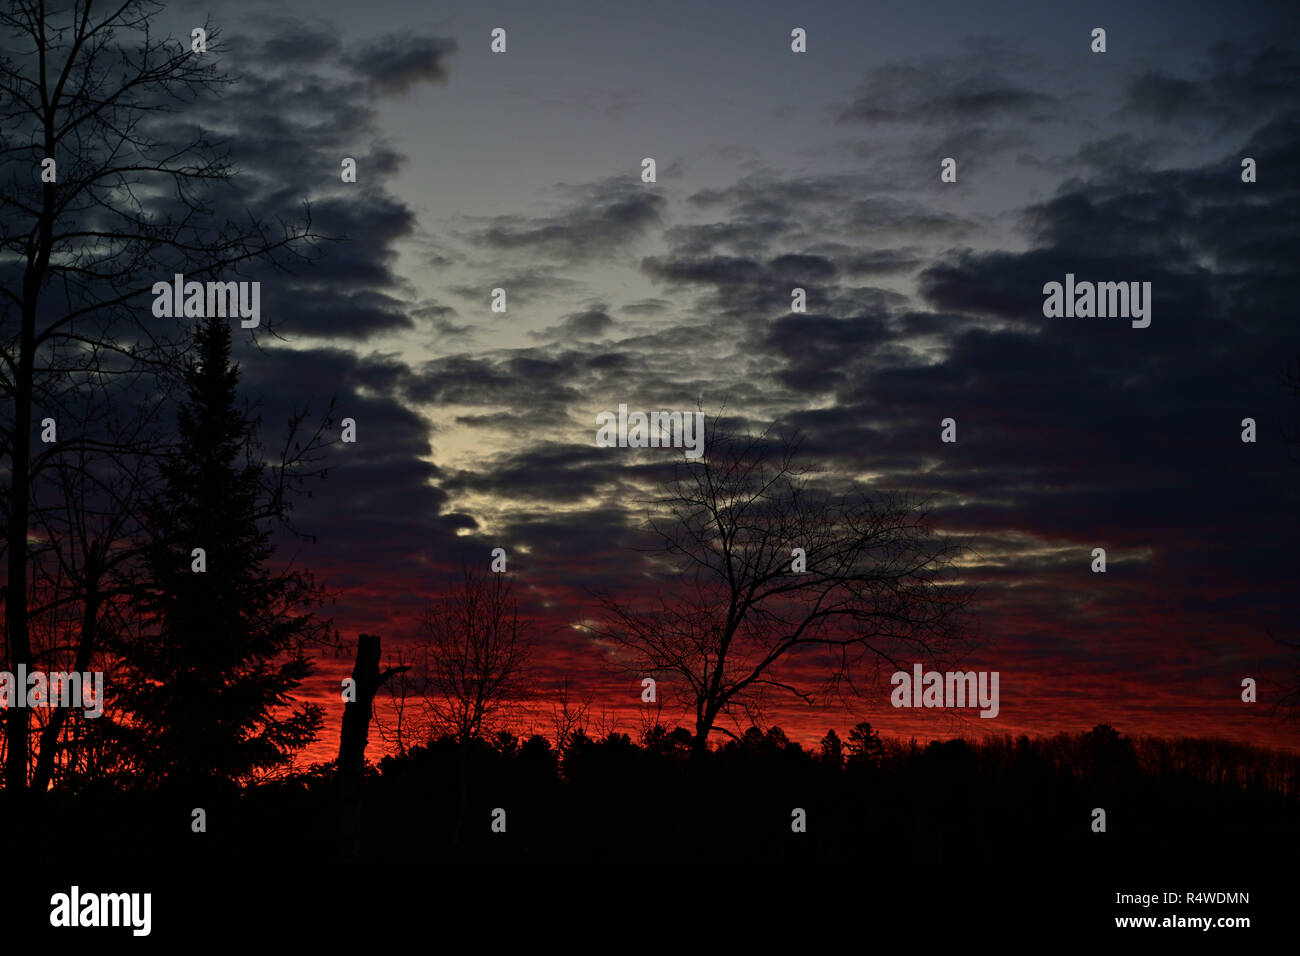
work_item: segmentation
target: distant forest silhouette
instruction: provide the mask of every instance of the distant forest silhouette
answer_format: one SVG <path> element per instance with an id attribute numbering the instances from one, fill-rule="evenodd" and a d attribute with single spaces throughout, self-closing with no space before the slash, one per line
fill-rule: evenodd
<path id="1" fill-rule="evenodd" d="M 1138 863 L 1239 864 L 1242 852 L 1267 834 L 1284 845 L 1300 836 L 1300 756 L 1217 739 L 1128 737 L 1104 725 L 1074 736 L 902 741 L 881 738 L 864 723 L 842 742 L 830 733 L 816 752 L 789 740 L 779 727 L 757 729 L 693 759 L 689 730 L 656 725 L 637 742 L 617 731 L 597 740 L 577 731 L 560 752 L 541 734 L 522 740 L 507 732 L 461 742 L 448 735 L 366 769 L 359 849 L 350 862 L 381 865 L 849 865 L 883 857 L 901 865 L 1033 865 L 1051 867 Z M 43 808 L 56 821 L 70 800 L 78 804 L 78 818 L 109 849 L 119 840 L 126 855 L 160 862 L 230 864 L 274 846 L 277 858 L 335 864 L 355 850 L 338 839 L 338 768 L 321 765 L 208 805 L 209 833 L 189 834 L 189 809 L 165 790 L 125 795 L 92 784 L 78 794 L 51 793 Z M 1092 832 L 1090 815 L 1097 806 L 1107 810 L 1107 832 Z M 806 812 L 807 832 L 791 832 L 793 809 Z M 506 832 L 491 831 L 493 809 L 505 809 Z"/>

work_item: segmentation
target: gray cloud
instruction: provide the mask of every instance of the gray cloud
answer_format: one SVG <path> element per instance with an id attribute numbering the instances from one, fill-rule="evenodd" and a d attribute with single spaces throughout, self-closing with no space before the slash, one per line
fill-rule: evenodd
<path id="1" fill-rule="evenodd" d="M 988 70 L 979 59 L 967 56 L 914 64 L 887 64 L 869 70 L 854 99 L 837 111 L 839 122 L 895 123 L 900 122 L 931 125 L 970 126 L 1011 119 L 1035 123 L 1047 121 L 1060 109 L 1060 102 L 1055 96 Z"/>
<path id="2" fill-rule="evenodd" d="M 478 245 L 502 252 L 518 253 L 525 252 L 543 258 L 575 262 L 601 258 L 623 249 L 646 233 L 650 227 L 660 222 L 667 202 L 661 192 L 629 177 L 618 177 L 578 187 L 559 187 L 569 198 L 569 204 L 557 214 L 521 220 L 512 216 L 496 216 L 470 234 L 469 239 Z"/>
<path id="3" fill-rule="evenodd" d="M 539 332 L 530 333 L 532 337 L 541 340 L 551 339 L 596 338 L 609 331 L 615 324 L 614 320 L 604 308 L 595 308 L 565 316 L 563 322 Z"/>
<path id="4" fill-rule="evenodd" d="M 344 61 L 380 95 L 404 94 L 420 83 L 435 83 L 445 81 L 448 74 L 446 61 L 458 49 L 455 39 L 389 34 L 360 44 L 348 50 Z"/>

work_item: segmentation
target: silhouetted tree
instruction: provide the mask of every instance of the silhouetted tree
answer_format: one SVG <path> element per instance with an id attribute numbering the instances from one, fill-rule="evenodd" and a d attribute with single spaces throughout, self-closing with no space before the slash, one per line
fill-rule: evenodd
<path id="1" fill-rule="evenodd" d="M 532 696 L 529 643 L 520 631 L 517 605 L 512 596 L 512 583 L 504 574 L 492 573 L 485 579 L 481 572 L 465 568 L 459 588 L 429 602 L 424 618 L 424 652 L 425 680 L 422 694 L 435 732 L 449 732 L 462 742 L 491 733 L 509 708 Z"/>
<path id="2" fill-rule="evenodd" d="M 878 731 L 874 730 L 869 722 L 859 722 L 849 733 L 847 749 L 850 763 L 862 765 L 878 765 L 882 759 L 884 750 Z"/>
<path id="3" fill-rule="evenodd" d="M 670 731 L 662 723 L 656 723 L 644 732 L 642 742 L 645 749 L 658 755 L 677 758 L 687 755 L 690 751 L 692 736 L 686 728 L 677 727 Z"/>
<path id="4" fill-rule="evenodd" d="M 1084 771 L 1093 780 L 1106 783 L 1132 775 L 1137 771 L 1136 755 L 1131 740 L 1123 736 L 1112 726 L 1100 723 L 1080 738 L 1081 757 L 1085 764 Z"/>
<path id="5" fill-rule="evenodd" d="M 589 714 L 594 697 L 589 694 L 580 701 L 572 700 L 567 677 L 562 679 L 560 686 L 554 694 L 551 706 L 551 722 L 553 730 L 553 741 L 557 752 L 562 753 L 566 751 L 570 741 L 575 734 L 585 734 L 590 722 Z"/>
<path id="6" fill-rule="evenodd" d="M 542 735 L 533 733 L 519 748 L 518 753 L 520 760 L 532 766 L 539 776 L 555 775 L 558 766 L 557 755 L 551 747 L 550 742 Z"/>
<path id="7" fill-rule="evenodd" d="M 844 754 L 842 741 L 832 727 L 820 742 L 820 751 L 822 760 L 827 764 L 837 769 L 842 768 L 844 761 Z"/>
<path id="8" fill-rule="evenodd" d="M 255 425 L 235 404 L 239 369 L 230 362 L 230 330 L 227 320 L 209 317 L 195 332 L 195 349 L 185 373 L 187 394 L 179 413 L 179 443 L 163 468 L 164 488 L 150 509 L 154 538 L 147 552 L 149 579 L 141 603 L 149 625 L 123 652 L 133 675 L 123 691 L 144 781 L 238 782 L 282 765 L 314 738 L 322 720 L 321 709 L 312 703 L 285 713 L 293 691 L 312 670 L 303 646 L 321 635 L 323 624 L 301 610 L 320 598 L 309 577 L 291 568 L 274 573 L 267 567 L 274 553 L 267 522 L 277 516 L 282 503 L 266 499 Z M 197 570 L 193 549 L 203 549 L 204 570 Z"/>
<path id="9" fill-rule="evenodd" d="M 812 483 L 808 469 L 798 464 L 798 441 L 774 439 L 771 429 L 757 436 L 724 433 L 714 420 L 709 427 L 701 460 L 680 462 L 647 523 L 669 572 L 646 600 L 601 597 L 604 618 L 590 632 L 618 645 L 628 672 L 643 674 L 675 673 L 683 678 L 695 705 L 695 751 L 702 753 L 720 715 L 744 706 L 753 715 L 760 692 L 776 689 L 811 703 L 814 697 L 782 666 L 819 651 L 819 667 L 832 691 L 864 666 L 875 667 L 883 660 L 897 667 L 897 654 L 933 656 L 962 638 L 959 615 L 970 595 L 944 579 L 958 548 L 929 529 L 924 510 L 898 495 L 870 496 L 855 486 L 836 492 L 829 482 Z M 793 548 L 804 549 L 806 569 L 792 569 Z"/>
<path id="10" fill-rule="evenodd" d="M 117 612 L 130 579 L 139 461 L 157 451 L 161 407 L 183 343 L 151 315 L 146 298 L 154 282 L 180 272 L 192 277 L 213 274 L 279 252 L 292 253 L 313 236 L 308 225 L 271 228 L 251 217 L 242 224 L 214 219 L 208 188 L 230 178 L 233 169 L 193 122 L 169 122 L 167 115 L 229 81 L 216 70 L 216 56 L 194 56 L 188 45 L 152 29 L 159 3 L 129 0 L 100 6 L 83 0 L 60 3 L 9 0 L 0 4 L 0 368 L 0 470 L 7 572 L 3 590 L 5 668 L 51 664 L 61 643 L 66 662 L 91 659 L 106 618 Z M 67 715 L 52 715 L 33 747 L 30 708 L 10 707 L 5 717 L 5 787 L 12 795 L 51 780 Z M 47 417 L 58 426 L 57 442 L 33 443 Z M 210 54 L 219 50 L 217 31 L 207 24 Z"/>

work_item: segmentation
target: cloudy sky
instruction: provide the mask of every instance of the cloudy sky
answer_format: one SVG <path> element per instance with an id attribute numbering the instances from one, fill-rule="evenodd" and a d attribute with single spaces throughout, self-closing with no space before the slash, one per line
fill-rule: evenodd
<path id="1" fill-rule="evenodd" d="M 334 450 L 329 478 L 295 514 L 318 543 L 294 550 L 338 596 L 331 611 L 345 641 L 377 632 L 391 651 L 415 636 L 420 609 L 465 560 L 486 565 L 492 547 L 506 547 L 549 688 L 565 677 L 635 730 L 640 682 L 608 673 L 606 652 L 574 626 L 592 614 L 594 592 L 633 588 L 643 579 L 638 502 L 665 475 L 669 454 L 596 447 L 595 414 L 615 407 L 724 410 L 734 425 L 799 429 L 811 462 L 874 487 L 935 496 L 935 522 L 970 545 L 962 576 L 980 586 L 979 630 L 986 643 L 967 665 L 1001 672 L 1001 714 L 993 722 L 890 708 L 885 679 L 852 706 L 784 703 L 768 715 L 806 743 L 865 718 L 891 735 L 1076 732 L 1105 721 L 1128 733 L 1216 735 L 1292 747 L 1295 734 L 1263 715 L 1288 659 L 1271 637 L 1295 636 L 1298 447 L 1283 441 L 1300 414 L 1279 373 L 1300 351 L 1295 322 L 1300 122 L 1298 18 L 1291 4 L 800 3 L 406 3 L 291 2 L 170 5 L 160 22 L 179 37 L 210 15 L 236 82 L 192 119 L 225 140 L 241 172 L 222 202 L 273 217 L 311 201 L 320 258 L 291 274 L 263 273 L 262 319 L 283 338 L 240 339 L 244 389 L 276 422 L 287 405 L 333 397 L 358 426 L 358 443 Z M 1151 327 L 1115 318 L 1044 318 L 1042 285 L 1073 272 L 1080 280 L 1152 282 Z M 345 658 L 325 658 L 311 690 L 329 709 L 321 759 L 335 749 Z M 665 719 L 686 721 L 686 702 L 664 683 Z M 1261 704 L 1240 702 L 1245 676 L 1261 680 Z M 1107 574 L 1090 572 L 1092 548 L 1107 549 Z M 791 313 L 791 288 L 807 289 L 807 313 Z M 941 419 L 957 420 L 957 443 L 939 442 Z M 342 158 L 357 159 L 357 183 L 339 181 Z M 807 53 L 790 51 L 792 28 L 807 30 Z M 490 52 L 490 31 L 507 30 L 507 52 Z M 1257 160 L 1258 182 L 1242 183 L 1242 158 Z M 1242 418 L 1258 422 L 1258 442 L 1241 442 Z M 940 182 L 943 158 L 956 159 L 957 182 Z M 655 158 L 658 182 L 641 182 L 643 158 Z M 1091 52 L 1093 27 L 1106 29 L 1106 53 Z M 507 290 L 507 313 L 489 308 L 496 287 Z"/>

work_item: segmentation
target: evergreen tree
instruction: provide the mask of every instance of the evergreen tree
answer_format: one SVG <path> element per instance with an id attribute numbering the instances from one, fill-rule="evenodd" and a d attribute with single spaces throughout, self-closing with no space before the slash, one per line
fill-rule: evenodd
<path id="1" fill-rule="evenodd" d="M 844 753 L 842 741 L 832 727 L 820 742 L 821 758 L 829 765 L 837 769 L 842 769 L 844 761 Z"/>
<path id="2" fill-rule="evenodd" d="M 131 677 L 123 702 L 131 718 L 124 732 L 133 738 L 142 782 L 207 785 L 217 782 L 236 783 L 282 765 L 313 739 L 322 721 L 322 710 L 314 703 L 289 711 L 290 695 L 313 669 L 302 648 L 319 633 L 323 625 L 299 609 L 318 599 L 316 589 L 308 576 L 292 569 L 274 574 L 267 566 L 275 551 L 270 539 L 272 521 L 284 516 L 280 496 L 262 488 L 264 465 L 258 454 L 257 425 L 236 404 L 239 369 L 230 360 L 230 330 L 226 319 L 208 318 L 196 327 L 192 357 L 184 373 L 187 394 L 178 413 L 178 448 L 161 467 L 161 492 L 151 510 L 152 541 L 146 550 L 147 584 L 143 593 L 144 631 L 123 650 Z"/>
<path id="3" fill-rule="evenodd" d="M 862 765 L 879 766 L 884 754 L 884 747 L 877 730 L 873 729 L 869 722 L 857 723 L 849 734 L 847 747 L 849 763 Z"/>

